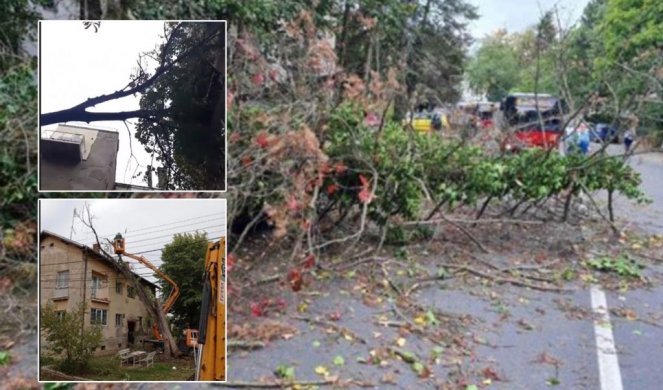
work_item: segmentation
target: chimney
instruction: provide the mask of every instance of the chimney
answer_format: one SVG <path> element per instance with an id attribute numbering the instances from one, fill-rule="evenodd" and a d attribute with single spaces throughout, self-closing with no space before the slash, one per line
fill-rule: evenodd
<path id="1" fill-rule="evenodd" d="M 101 253 L 101 249 L 99 244 L 98 243 L 94 243 L 92 247 L 93 251 L 95 251 L 97 253 Z"/>

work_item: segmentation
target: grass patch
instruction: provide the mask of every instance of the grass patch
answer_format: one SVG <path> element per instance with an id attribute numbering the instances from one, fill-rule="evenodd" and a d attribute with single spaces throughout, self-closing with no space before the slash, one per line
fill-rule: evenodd
<path id="1" fill-rule="evenodd" d="M 95 357 L 90 362 L 89 374 L 83 376 L 99 380 L 122 380 L 145 381 L 155 381 L 172 380 L 174 381 L 187 380 L 194 374 L 195 369 L 193 360 L 177 360 L 173 362 L 156 362 L 151 367 L 124 365 L 119 367 L 119 362 L 116 358 L 112 357 Z"/>
<path id="2" fill-rule="evenodd" d="M 89 367 L 86 371 L 75 375 L 88 379 L 104 381 L 185 381 L 194 375 L 195 367 L 192 359 L 180 359 L 168 362 L 159 362 L 155 361 L 153 365 L 149 367 L 141 366 L 123 365 L 120 367 L 118 358 L 112 356 L 106 357 L 93 357 L 89 363 Z M 47 380 L 49 378 L 41 378 Z"/>

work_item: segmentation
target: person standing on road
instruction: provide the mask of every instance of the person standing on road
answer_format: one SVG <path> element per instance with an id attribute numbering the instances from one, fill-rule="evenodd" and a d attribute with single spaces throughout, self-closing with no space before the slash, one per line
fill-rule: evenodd
<path id="1" fill-rule="evenodd" d="M 588 152 L 590 143 L 589 136 L 589 130 L 587 125 L 580 120 L 574 120 L 566 127 L 564 139 L 565 151 L 567 155 L 574 153 L 581 153 L 585 156 Z"/>
<path id="2" fill-rule="evenodd" d="M 637 118 L 633 118 L 630 122 L 629 126 L 624 135 L 624 140 L 625 154 L 629 153 L 633 142 L 635 137 L 635 131 L 637 127 L 638 122 Z"/>
<path id="3" fill-rule="evenodd" d="M 582 154 L 587 155 L 589 150 L 590 142 L 590 134 L 589 127 L 583 120 L 579 125 L 576 130 L 578 133 L 578 145 Z"/>

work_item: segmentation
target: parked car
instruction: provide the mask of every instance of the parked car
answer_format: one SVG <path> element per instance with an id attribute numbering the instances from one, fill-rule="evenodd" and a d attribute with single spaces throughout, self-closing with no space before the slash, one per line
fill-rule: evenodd
<path id="1" fill-rule="evenodd" d="M 488 129 L 494 127 L 494 119 L 495 103 L 486 102 L 478 104 L 477 109 L 477 114 L 476 114 L 479 119 L 479 124 L 480 128 L 484 129 Z"/>
<path id="2" fill-rule="evenodd" d="M 604 143 L 608 142 L 613 143 L 619 143 L 619 132 L 616 127 L 609 124 L 603 123 L 598 123 L 596 126 L 596 132 L 600 141 Z"/>
<path id="3" fill-rule="evenodd" d="M 410 121 L 409 114 L 406 118 L 405 123 L 411 123 L 413 129 L 418 132 L 423 133 L 428 133 L 434 130 L 440 130 L 442 127 L 444 118 L 440 114 L 436 112 L 430 111 L 415 112 Z"/>

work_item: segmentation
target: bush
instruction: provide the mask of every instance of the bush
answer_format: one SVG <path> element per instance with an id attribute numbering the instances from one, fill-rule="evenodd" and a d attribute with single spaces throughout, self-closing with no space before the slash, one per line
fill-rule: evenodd
<path id="1" fill-rule="evenodd" d="M 83 327 L 86 309 L 86 304 L 80 304 L 75 311 L 65 312 L 63 316 L 59 316 L 52 304 L 47 304 L 41 311 L 41 330 L 45 335 L 48 342 L 47 348 L 56 355 L 62 357 L 58 368 L 67 374 L 76 374 L 84 372 L 89 368 L 89 362 L 96 348 L 100 346 L 102 338 L 102 330 L 100 326 L 87 326 Z"/>
<path id="2" fill-rule="evenodd" d="M 0 207 L 3 211 L 0 223 L 4 227 L 8 227 L 27 217 L 33 218 L 36 208 L 37 191 L 35 130 L 36 126 L 36 107 L 35 103 L 37 93 L 33 70 L 29 62 L 15 64 L 0 75 L 0 124 L 0 130 L 3 139 L 0 151 L 0 184 Z"/>

